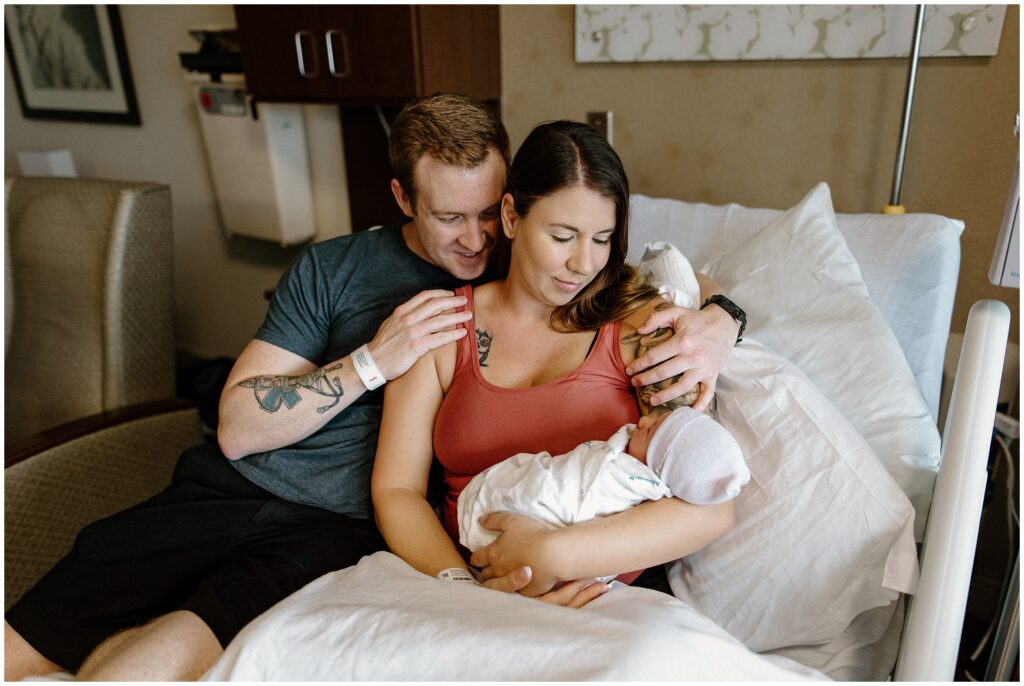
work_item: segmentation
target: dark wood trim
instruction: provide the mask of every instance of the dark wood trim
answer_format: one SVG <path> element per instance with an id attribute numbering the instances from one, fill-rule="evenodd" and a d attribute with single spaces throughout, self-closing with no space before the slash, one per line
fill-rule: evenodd
<path id="1" fill-rule="evenodd" d="M 357 107 L 341 106 L 340 113 L 344 152 L 348 171 L 346 175 L 347 180 L 351 225 L 354 232 L 362 231 L 372 226 L 407 221 L 394 199 L 390 189 L 392 174 L 388 149 L 389 141 L 374 107 Z M 400 107 L 381 107 L 381 111 L 390 125 L 399 112 Z"/>
<path id="2" fill-rule="evenodd" d="M 5 469 L 25 460 L 38 453 L 74 439 L 133 420 L 183 410 L 196 406 L 192 401 L 178 398 L 141 403 L 97 414 L 68 422 L 5 446 Z"/>

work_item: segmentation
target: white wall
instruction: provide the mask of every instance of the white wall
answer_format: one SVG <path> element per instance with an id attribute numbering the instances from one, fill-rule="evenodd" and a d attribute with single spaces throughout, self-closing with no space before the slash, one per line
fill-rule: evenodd
<path id="1" fill-rule="evenodd" d="M 199 44 L 188 35 L 188 28 L 200 25 L 234 25 L 234 13 L 230 5 L 204 6 L 121 5 L 120 11 L 142 123 L 141 127 L 32 120 L 23 119 L 8 62 L 5 55 L 5 175 L 17 175 L 16 151 L 71 148 L 80 176 L 162 182 L 172 188 L 175 245 L 175 317 L 178 349 L 200 356 L 237 355 L 261 323 L 266 309 L 265 291 L 273 288 L 282 271 L 300 251 L 246 239 L 226 239 L 222 230 L 200 136 L 192 89 L 179 66 L 178 53 L 195 51 Z M 306 111 L 319 227 L 317 239 L 349 232 L 339 122 L 336 107 L 307 107 Z"/>

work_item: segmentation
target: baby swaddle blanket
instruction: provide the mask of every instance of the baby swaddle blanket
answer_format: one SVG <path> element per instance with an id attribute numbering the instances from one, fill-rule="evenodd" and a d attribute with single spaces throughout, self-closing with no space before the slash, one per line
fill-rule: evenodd
<path id="1" fill-rule="evenodd" d="M 639 503 L 672 495 L 667 485 L 647 466 L 624 452 L 635 424 L 626 424 L 606 441 L 588 441 L 562 456 L 553 457 L 548 453 L 519 453 L 485 470 L 474 477 L 460 495 L 457 510 L 461 544 L 473 551 L 490 544 L 498 534 L 479 525 L 480 517 L 490 512 L 509 511 L 523 514 L 558 527 L 620 512 Z"/>

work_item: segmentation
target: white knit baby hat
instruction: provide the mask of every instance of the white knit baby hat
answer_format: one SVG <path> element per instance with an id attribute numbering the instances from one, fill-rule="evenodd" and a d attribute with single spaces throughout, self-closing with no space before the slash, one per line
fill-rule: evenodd
<path id="1" fill-rule="evenodd" d="M 673 411 L 658 428 L 649 445 L 646 463 L 667 485 L 674 496 L 691 503 L 700 505 L 724 502 L 739 495 L 741 487 L 749 481 L 750 476 L 739 445 L 733 436 L 715 420 L 689 407 L 682 407 Z"/>

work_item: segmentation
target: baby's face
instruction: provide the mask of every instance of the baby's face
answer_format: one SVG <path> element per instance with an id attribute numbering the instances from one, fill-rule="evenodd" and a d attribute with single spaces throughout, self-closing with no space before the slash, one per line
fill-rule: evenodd
<path id="1" fill-rule="evenodd" d="M 640 418 L 627 446 L 627 453 L 646 464 L 647 451 L 654 434 L 670 413 L 665 411 L 647 415 Z"/>

